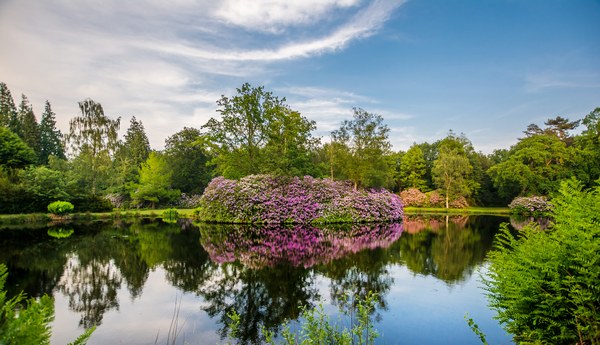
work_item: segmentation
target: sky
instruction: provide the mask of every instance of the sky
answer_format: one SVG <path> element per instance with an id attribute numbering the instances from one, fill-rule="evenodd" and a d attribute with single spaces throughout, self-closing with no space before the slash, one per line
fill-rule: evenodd
<path id="1" fill-rule="evenodd" d="M 186 127 L 199 128 L 212 117 L 218 117 L 216 101 L 223 95 L 232 97 L 244 82 L 261 87 L 286 101 L 289 106 L 317 124 L 315 135 L 328 142 L 330 132 L 352 117 L 354 106 L 382 116 L 390 129 L 390 140 L 395 150 L 406 150 L 414 143 L 433 142 L 446 136 L 450 130 L 467 135 L 477 151 L 487 153 L 514 145 L 531 122 L 542 126 L 546 119 L 560 116 L 578 120 L 600 105 L 600 1 L 596 0 L 463 0 L 301 0 L 142 1 L 102 0 L 0 0 L 0 81 L 8 84 L 17 105 L 23 93 L 28 97 L 39 120 L 47 99 L 57 115 L 57 127 L 67 134 L 69 119 L 80 115 L 78 103 L 88 97 L 102 104 L 107 117 L 121 117 L 121 133 L 125 133 L 132 115 L 142 121 L 153 149 L 163 149 L 165 139 Z"/>

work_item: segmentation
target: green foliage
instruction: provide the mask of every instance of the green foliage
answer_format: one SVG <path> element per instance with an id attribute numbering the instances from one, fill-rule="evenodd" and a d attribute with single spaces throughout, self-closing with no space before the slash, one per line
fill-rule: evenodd
<path id="1" fill-rule="evenodd" d="M 70 213 L 74 210 L 74 205 L 69 202 L 63 201 L 57 201 L 50 203 L 48 206 L 48 212 L 59 215 Z"/>
<path id="2" fill-rule="evenodd" d="M 518 238 L 514 238 L 505 225 L 498 236 L 498 246 L 490 255 L 491 264 L 488 275 L 484 277 L 490 306 L 497 311 L 497 317 L 508 332 L 512 333 L 518 343 L 585 344 L 597 344 L 600 340 L 600 255 L 600 219 L 600 186 L 588 192 L 582 190 L 582 184 L 574 179 L 563 182 L 553 201 L 555 208 L 553 213 L 554 225 L 546 232 L 533 225 L 525 227 Z"/>
<path id="3" fill-rule="evenodd" d="M 177 221 L 180 217 L 179 212 L 174 208 L 170 208 L 164 211 L 163 210 L 162 217 L 163 221 L 172 223 L 177 222 Z"/>
<path id="4" fill-rule="evenodd" d="M 11 169 L 24 167 L 35 162 L 36 158 L 34 151 L 17 135 L 7 128 L 0 126 L 0 167 L 3 167 Z"/>
<path id="5" fill-rule="evenodd" d="M 366 345 L 374 344 L 375 339 L 380 335 L 375 329 L 370 315 L 374 312 L 377 296 L 375 293 L 369 292 L 364 299 L 358 299 L 355 306 L 351 312 L 356 312 L 356 315 L 349 315 L 353 319 L 352 327 L 345 327 L 339 322 L 332 322 L 325 312 L 322 305 L 314 309 L 310 309 L 305 306 L 301 307 L 301 313 L 300 317 L 303 321 L 300 328 L 297 332 L 293 332 L 290 327 L 289 323 L 284 323 L 282 335 L 282 344 L 293 345 L 327 344 L 346 345 L 353 345 L 355 344 Z M 231 319 L 230 327 L 229 338 L 234 340 L 237 336 L 237 331 L 241 322 L 240 316 L 234 311 L 226 315 Z M 275 345 L 273 331 L 262 330 L 265 340 L 265 344 Z M 341 311 L 347 315 L 349 311 Z"/>
<path id="6" fill-rule="evenodd" d="M 172 171 L 172 185 L 174 189 L 179 189 L 182 193 L 201 194 L 212 177 L 212 168 L 207 165 L 210 160 L 210 156 L 207 151 L 208 147 L 206 139 L 198 129 L 186 127 L 168 138 L 165 142 L 165 156 Z"/>
<path id="7" fill-rule="evenodd" d="M 391 145 L 388 139 L 389 129 L 383 122 L 383 117 L 366 111 L 359 108 L 353 108 L 354 113 L 353 120 L 344 120 L 340 129 L 332 132 L 332 136 L 333 142 L 342 149 L 335 152 L 342 153 L 342 157 L 347 158 L 344 162 L 343 169 L 348 177 L 353 181 L 355 188 L 359 186 L 372 187 L 381 187 L 391 184 L 392 174 L 392 170 L 386 157 L 390 152 Z"/>
<path id="8" fill-rule="evenodd" d="M 462 197 L 469 196 L 473 189 L 477 188 L 477 183 L 470 179 L 470 175 L 472 171 L 472 167 L 467 156 L 458 149 L 451 149 L 446 146 L 442 146 L 438 157 L 434 162 L 432 173 L 436 185 L 444 194 L 446 200 L 445 205 L 447 209 L 450 206 L 448 201 Z"/>
<path id="9" fill-rule="evenodd" d="M 217 102 L 222 119 L 211 118 L 202 128 L 207 129 L 210 143 L 215 154 L 211 162 L 216 166 L 216 172 L 227 178 L 240 178 L 248 175 L 268 172 L 291 176 L 303 175 L 309 172 L 311 167 L 310 160 L 311 150 L 316 142 L 312 137 L 310 132 L 315 129 L 315 123 L 306 119 L 297 112 L 291 110 L 285 103 L 285 99 L 280 99 L 269 92 L 265 91 L 263 87 L 253 87 L 246 82 L 242 87 L 237 89 L 237 95 L 230 98 L 223 95 Z"/>
<path id="10" fill-rule="evenodd" d="M 22 100 L 18 110 L 19 132 L 17 133 L 30 148 L 32 148 L 36 155 L 36 161 L 39 156 L 40 148 L 40 135 L 39 126 L 36 119 L 31 105 L 29 101 L 25 95 L 22 95 Z"/>
<path id="11" fill-rule="evenodd" d="M 16 120 L 17 112 L 13 98 L 10 91 L 5 83 L 0 82 L 0 127 L 10 128 L 14 118 Z"/>
<path id="12" fill-rule="evenodd" d="M 49 101 L 45 101 L 45 109 L 41 119 L 39 127 L 40 137 L 40 143 L 39 162 L 44 165 L 49 163 L 49 157 L 54 156 L 62 159 L 66 159 L 64 147 L 62 142 L 63 138 L 61 131 L 56 128 L 56 122 L 55 118 L 56 114 L 52 110 Z"/>
<path id="13" fill-rule="evenodd" d="M 475 321 L 466 314 L 464 318 L 471 329 L 479 338 L 483 345 L 488 345 L 488 343 L 485 334 L 481 330 Z"/>
<path id="14" fill-rule="evenodd" d="M 174 200 L 179 194 L 179 191 L 171 189 L 171 181 L 172 171 L 170 170 L 166 160 L 162 154 L 155 152 L 151 152 L 146 162 L 142 164 L 139 173 L 139 183 L 136 184 L 131 194 L 134 203 L 141 204 L 148 201 L 153 209 L 157 202 L 166 202 Z"/>
<path id="15" fill-rule="evenodd" d="M 399 183 L 401 189 L 411 188 L 415 188 L 423 191 L 427 191 L 427 183 L 425 179 L 426 173 L 426 163 L 423 152 L 419 146 L 415 144 L 413 144 L 401 159 L 399 175 L 398 177 Z"/>
<path id="16" fill-rule="evenodd" d="M 7 299 L 5 287 L 6 281 L 8 275 L 7 268 L 4 264 L 0 264 L 0 344 L 50 344 L 50 339 L 51 335 L 49 323 L 53 321 L 54 317 L 54 306 L 52 298 L 46 295 L 38 299 L 31 298 L 26 300 L 25 295 L 21 293 L 11 299 Z M 72 343 L 68 345 L 85 345 L 95 328 L 95 326 L 88 329 Z M 22 306 L 25 301 L 27 306 Z"/>
<path id="17" fill-rule="evenodd" d="M 48 235 L 54 238 L 61 239 L 70 237 L 74 232 L 75 231 L 71 228 L 66 229 L 64 228 L 52 228 L 47 231 Z"/>
<path id="18" fill-rule="evenodd" d="M 81 115 L 70 120 L 70 132 L 67 138 L 71 146 L 73 153 L 77 155 L 80 160 L 79 164 L 75 165 L 76 171 L 82 176 L 90 190 L 91 195 L 97 195 L 100 189 L 105 189 L 106 185 L 101 185 L 109 179 L 109 174 L 106 168 L 111 166 L 111 155 L 117 147 L 118 142 L 117 137 L 120 124 L 120 118 L 113 120 L 105 116 L 102 106 L 89 98 L 79 103 Z"/>

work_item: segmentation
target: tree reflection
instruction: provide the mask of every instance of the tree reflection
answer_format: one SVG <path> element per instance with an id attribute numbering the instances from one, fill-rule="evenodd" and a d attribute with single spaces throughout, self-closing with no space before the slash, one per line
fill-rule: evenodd
<path id="1" fill-rule="evenodd" d="M 402 260 L 411 271 L 418 274 L 432 275 L 450 284 L 459 282 L 470 276 L 475 266 L 483 262 L 486 254 L 491 248 L 494 234 L 499 225 L 500 219 L 494 221 L 491 217 L 486 221 L 494 224 L 481 224 L 481 220 L 475 220 L 466 216 L 407 216 L 404 221 L 407 231 L 399 240 L 401 255 Z M 491 227 L 494 231 L 488 231 Z"/>
<path id="2" fill-rule="evenodd" d="M 380 308 L 386 307 L 383 297 L 389 289 L 393 281 L 390 277 L 382 257 L 385 253 L 377 248 L 388 246 L 400 236 L 403 228 L 398 224 L 348 226 L 342 229 L 338 226 L 321 229 L 303 226 L 283 227 L 261 227 L 214 225 L 201 225 L 202 244 L 214 261 L 222 264 L 201 292 L 208 304 L 205 309 L 211 317 L 217 316 L 223 325 L 220 336 L 225 336 L 229 329 L 229 313 L 234 310 L 240 317 L 241 323 L 236 334 L 240 343 L 257 343 L 263 340 L 260 333 L 262 327 L 277 333 L 281 323 L 299 316 L 301 306 L 312 307 L 312 303 L 319 298 L 314 282 L 316 271 L 332 277 L 332 297 L 343 306 L 345 294 L 351 290 L 357 298 L 364 297 L 368 291 L 378 292 Z"/>

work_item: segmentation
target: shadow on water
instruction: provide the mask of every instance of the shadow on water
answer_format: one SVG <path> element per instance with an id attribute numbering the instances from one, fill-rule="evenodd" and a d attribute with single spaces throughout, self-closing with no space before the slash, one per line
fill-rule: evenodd
<path id="1" fill-rule="evenodd" d="M 159 267 L 164 273 L 164 280 L 177 291 L 199 297 L 198 310 L 213 320 L 212 329 L 223 339 L 231 328 L 228 313 L 234 311 L 242 317 L 237 336 L 239 343 L 258 343 L 262 340 L 261 328 L 279 333 L 283 321 L 298 319 L 302 306 L 313 307 L 324 299 L 334 307 L 351 310 L 356 301 L 370 291 L 378 295 L 375 319 L 381 320 L 391 313 L 389 299 L 396 298 L 393 291 L 397 283 L 397 267 L 405 267 L 415 277 L 429 277 L 450 286 L 469 280 L 476 268 L 483 263 L 500 223 L 508 219 L 500 217 L 420 216 L 406 216 L 402 224 L 382 224 L 317 227 L 255 227 L 236 225 L 194 224 L 184 218 L 173 224 L 152 220 L 96 222 L 30 231 L 5 231 L 0 242 L 0 262 L 7 264 L 10 273 L 7 285 L 9 296 L 23 290 L 33 298 L 45 294 L 66 297 L 70 311 L 79 315 L 79 326 L 102 325 L 105 316 L 121 309 L 123 290 L 134 303 L 142 303 L 144 291 L 152 283 L 148 276 Z M 156 329 L 149 328 L 147 334 L 156 334 Z M 112 342 L 119 343 L 118 333 Z"/>

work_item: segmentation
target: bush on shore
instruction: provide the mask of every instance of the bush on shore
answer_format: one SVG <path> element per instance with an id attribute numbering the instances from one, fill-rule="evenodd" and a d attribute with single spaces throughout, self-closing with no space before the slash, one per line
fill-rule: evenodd
<path id="1" fill-rule="evenodd" d="M 354 190 L 352 184 L 328 179 L 318 179 L 307 176 L 302 178 L 265 175 L 253 175 L 242 178 L 238 181 L 217 177 L 210 182 L 201 198 L 196 217 L 202 221 L 233 223 L 287 223 L 306 224 L 310 223 L 375 222 L 400 220 L 403 215 L 402 203 L 398 196 L 386 190 Z"/>

